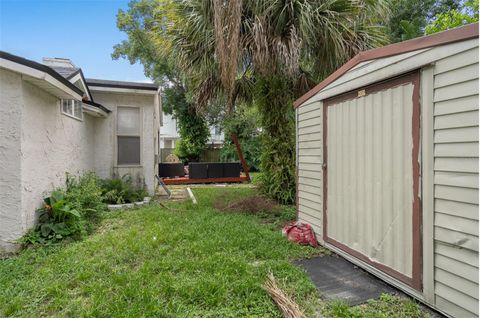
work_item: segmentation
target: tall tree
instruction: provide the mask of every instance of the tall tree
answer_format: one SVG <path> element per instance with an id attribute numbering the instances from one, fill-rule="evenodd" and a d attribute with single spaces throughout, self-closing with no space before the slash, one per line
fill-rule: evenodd
<path id="1" fill-rule="evenodd" d="M 426 27 L 435 16 L 440 13 L 458 9 L 460 5 L 460 0 L 389 0 L 388 6 L 390 10 L 385 26 L 390 41 L 394 43 L 418 37 L 423 35 Z"/>
<path id="2" fill-rule="evenodd" d="M 157 1 L 147 0 L 131 1 L 128 11 L 119 10 L 117 17 L 117 27 L 128 35 L 128 39 L 114 46 L 113 59 L 126 58 L 132 63 L 139 62 L 144 66 L 144 73 L 162 86 L 162 103 L 164 112 L 172 115 L 177 119 L 181 141 L 178 145 L 178 156 L 185 161 L 196 161 L 208 140 L 209 130 L 205 119 L 192 102 L 189 92 L 189 82 L 176 61 L 173 49 L 172 34 L 173 30 L 183 23 L 183 18 L 178 7 L 178 2 L 173 0 L 163 0 Z"/>
<path id="3" fill-rule="evenodd" d="M 430 34 L 442 31 L 472 23 L 479 21 L 479 0 L 470 0 L 462 3 L 459 8 L 453 9 L 443 12 L 437 13 L 425 30 L 425 34 Z"/>
<path id="4" fill-rule="evenodd" d="M 386 15 L 385 1 L 339 0 L 267 0 L 247 1 L 223 0 L 219 1 L 185 0 L 182 4 L 182 11 L 188 22 L 177 29 L 174 46 L 183 69 L 190 70 L 190 75 L 197 85 L 193 91 L 201 105 L 208 105 L 208 101 L 222 95 L 235 98 L 226 104 L 234 110 L 235 99 L 249 95 L 258 107 L 260 114 L 264 141 L 261 167 L 264 175 L 263 188 L 266 193 L 283 203 L 292 203 L 295 197 L 295 176 L 294 113 L 292 102 L 356 53 L 383 44 L 386 40 L 378 23 Z"/>
<path id="5" fill-rule="evenodd" d="M 294 113 L 292 102 L 358 52 L 384 44 L 387 40 L 379 23 L 386 18 L 386 0 L 166 0 L 141 0 L 132 2 L 127 13 L 119 12 L 119 27 L 129 35 L 129 40 L 116 47 L 115 53 L 143 63 L 147 71 L 164 76 L 172 83 L 184 85 L 187 99 L 199 113 L 224 100 L 226 114 L 234 111 L 237 102 L 253 103 L 258 107 L 262 129 L 263 150 L 261 168 L 264 175 L 263 189 L 267 194 L 283 203 L 292 203 L 295 197 L 295 176 Z"/>

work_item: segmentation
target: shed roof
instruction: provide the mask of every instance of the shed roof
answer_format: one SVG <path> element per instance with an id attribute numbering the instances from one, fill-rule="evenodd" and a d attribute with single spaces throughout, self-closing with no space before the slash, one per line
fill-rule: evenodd
<path id="1" fill-rule="evenodd" d="M 474 23 L 458 28 L 402 42 L 389 45 L 379 48 L 359 53 L 345 64 L 309 91 L 294 102 L 294 107 L 298 107 L 333 82 L 338 79 L 350 70 L 359 64 L 366 61 L 397 55 L 426 48 L 448 44 L 474 38 L 478 38 L 479 34 L 479 23 Z"/>

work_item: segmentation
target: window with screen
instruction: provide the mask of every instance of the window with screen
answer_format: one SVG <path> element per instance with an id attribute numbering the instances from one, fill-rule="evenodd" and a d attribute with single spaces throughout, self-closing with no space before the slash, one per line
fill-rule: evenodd
<path id="1" fill-rule="evenodd" d="M 81 102 L 76 100 L 70 99 L 63 99 L 61 100 L 62 112 L 65 114 L 72 117 L 79 119 L 83 119 L 82 104 Z"/>
<path id="2" fill-rule="evenodd" d="M 117 107 L 117 165 L 140 165 L 141 160 L 140 156 L 141 142 L 141 132 L 140 109 L 136 107 Z"/>

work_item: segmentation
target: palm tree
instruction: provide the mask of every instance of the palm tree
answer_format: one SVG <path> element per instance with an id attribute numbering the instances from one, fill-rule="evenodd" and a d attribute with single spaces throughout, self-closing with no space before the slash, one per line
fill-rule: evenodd
<path id="1" fill-rule="evenodd" d="M 184 21 L 175 29 L 174 44 L 178 61 L 194 83 L 193 95 L 197 98 L 197 104 L 206 108 L 211 100 L 221 96 L 226 99 L 227 112 L 233 111 L 237 98 L 253 98 L 260 111 L 265 143 L 262 158 L 263 183 L 265 192 L 284 204 L 293 202 L 295 193 L 294 150 L 294 122 L 292 102 L 351 57 L 361 51 L 384 44 L 387 40 L 377 22 L 387 15 L 384 0 L 202 0 L 183 0 L 180 6 Z"/>
<path id="2" fill-rule="evenodd" d="M 172 50 L 176 62 L 191 85 L 191 94 L 199 108 L 207 107 L 212 100 L 224 98 L 227 112 L 233 112 L 238 99 L 253 100 L 260 110 L 265 145 L 262 157 L 262 168 L 264 175 L 264 191 L 284 204 L 293 202 L 295 193 L 294 150 L 294 120 L 292 102 L 358 52 L 382 45 L 387 41 L 378 22 L 386 17 L 386 0 L 184 0 L 178 3 L 178 20 L 171 30 Z"/>
<path id="3" fill-rule="evenodd" d="M 182 0 L 179 5 L 184 19 L 173 31 L 179 62 L 187 72 L 203 83 L 206 78 L 221 85 L 224 93 L 228 95 L 235 90 L 235 79 L 239 79 L 243 74 L 269 76 L 273 74 L 291 77 L 295 80 L 295 96 L 298 97 L 358 52 L 383 45 L 387 40 L 379 23 L 386 17 L 387 9 L 385 0 L 202 0 Z"/>

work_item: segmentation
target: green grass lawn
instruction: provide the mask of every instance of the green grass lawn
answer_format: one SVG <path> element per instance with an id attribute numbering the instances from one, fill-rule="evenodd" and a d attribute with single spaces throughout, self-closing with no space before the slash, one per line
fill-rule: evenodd
<path id="1" fill-rule="evenodd" d="M 255 189 L 230 187 L 222 188 L 194 188 L 199 205 L 194 205 L 190 202 L 170 203 L 171 211 L 155 204 L 135 210 L 105 213 L 96 232 L 82 241 L 63 245 L 27 249 L 17 256 L 0 261 L 0 316 L 27 317 L 282 317 L 275 305 L 261 286 L 268 272 L 273 272 L 279 283 L 300 305 L 311 318 L 319 310 L 332 317 L 363 317 L 364 313 L 371 317 L 386 317 L 394 304 L 396 317 L 421 317 L 417 306 L 412 302 L 390 297 L 356 309 L 351 309 L 341 304 L 324 305 L 320 301 L 315 288 L 304 272 L 292 265 L 290 260 L 317 255 L 322 250 L 295 245 L 283 238 L 278 227 L 281 220 L 271 223 L 271 219 L 236 213 L 223 213 L 211 207 L 215 200 L 232 199 L 255 194 Z M 287 211 L 278 217 L 285 218 L 292 214 Z"/>

